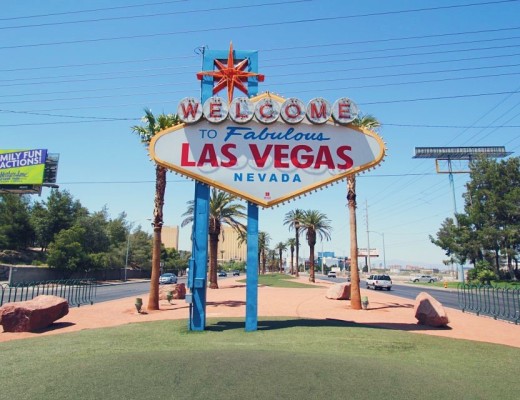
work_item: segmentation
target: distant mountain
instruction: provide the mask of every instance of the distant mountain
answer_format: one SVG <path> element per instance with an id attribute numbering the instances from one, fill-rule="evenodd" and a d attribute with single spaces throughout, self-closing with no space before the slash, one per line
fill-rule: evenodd
<path id="1" fill-rule="evenodd" d="M 414 266 L 423 268 L 428 269 L 432 269 L 434 268 L 442 270 L 447 270 L 452 269 L 450 265 L 447 266 L 442 263 L 430 263 L 413 260 L 391 259 L 392 260 L 387 260 L 386 264 L 387 266 L 394 265 L 400 265 L 403 269 L 407 266 Z M 456 268 L 456 265 L 453 267 Z"/>

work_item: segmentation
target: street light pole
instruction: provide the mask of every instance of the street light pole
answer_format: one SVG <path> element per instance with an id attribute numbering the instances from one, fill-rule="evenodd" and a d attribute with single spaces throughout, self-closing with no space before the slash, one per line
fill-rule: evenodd
<path id="1" fill-rule="evenodd" d="M 125 261 L 124 278 L 125 283 L 127 280 L 127 271 L 129 254 L 130 242 L 130 238 L 131 230 L 129 230 L 127 237 L 127 241 L 126 256 Z"/>
<path id="2" fill-rule="evenodd" d="M 385 246 L 384 233 L 381 233 L 382 237 L 383 247 L 383 261 L 384 271 L 386 274 L 386 255 Z"/>
<path id="3" fill-rule="evenodd" d="M 386 274 L 386 257 L 385 244 L 384 233 L 379 232 L 375 231 L 370 231 L 371 233 L 375 233 L 380 235 L 382 236 L 383 252 L 383 263 L 384 271 Z"/>
<path id="4" fill-rule="evenodd" d="M 371 258 L 370 247 L 369 223 L 368 218 L 368 202 L 366 199 L 366 218 L 367 238 L 367 271 L 369 275 L 371 272 L 371 263 L 370 256 Z"/>

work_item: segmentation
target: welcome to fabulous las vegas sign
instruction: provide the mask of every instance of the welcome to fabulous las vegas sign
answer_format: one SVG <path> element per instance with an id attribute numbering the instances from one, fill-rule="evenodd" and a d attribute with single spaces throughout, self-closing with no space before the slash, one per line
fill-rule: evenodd
<path id="1" fill-rule="evenodd" d="M 351 123 L 358 113 L 357 106 L 348 98 L 340 98 L 332 105 L 323 98 L 312 99 L 306 107 L 298 98 L 286 99 L 268 92 L 251 98 L 229 96 L 229 103 L 217 96 L 212 97 L 202 104 L 194 98 L 185 98 L 179 103 L 178 114 L 183 123 L 158 133 L 153 139 L 149 148 L 151 157 L 159 164 L 180 174 L 226 191 L 264 207 L 270 207 L 343 179 L 348 176 L 374 167 L 382 161 L 385 155 L 384 141 L 373 131 L 355 127 Z"/>

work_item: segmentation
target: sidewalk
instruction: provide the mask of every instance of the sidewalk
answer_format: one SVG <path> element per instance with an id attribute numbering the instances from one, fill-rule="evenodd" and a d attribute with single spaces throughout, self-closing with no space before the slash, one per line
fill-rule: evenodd
<path id="1" fill-rule="evenodd" d="M 370 326 L 416 333 L 501 344 L 520 348 L 520 327 L 513 324 L 465 313 L 454 309 L 446 309 L 450 320 L 449 328 L 434 328 L 418 325 L 414 315 L 414 301 L 394 296 L 386 292 L 361 289 L 361 294 L 369 297 L 369 310 L 351 310 L 349 301 L 330 300 L 324 297 L 331 283 L 318 280 L 316 289 L 291 289 L 260 286 L 258 292 L 258 311 L 259 319 L 266 317 L 285 317 L 315 319 L 330 319 L 341 320 Z M 135 297 L 122 299 L 69 309 L 69 314 L 44 331 L 37 333 L 0 333 L 0 342 L 12 340 L 71 332 L 88 329 L 117 326 L 130 323 L 174 319 L 188 319 L 188 305 L 182 300 L 176 300 L 170 304 L 166 301 L 161 301 L 161 310 L 147 313 L 137 314 L 134 304 Z M 236 282 L 244 277 L 237 277 L 219 281 L 220 289 L 207 291 L 207 318 L 217 318 L 221 319 L 237 317 L 245 321 L 245 304 L 246 288 L 245 283 Z M 147 292 L 141 296 L 145 304 L 142 310 L 146 310 Z M 301 277 L 301 282 L 308 283 L 307 277 Z"/>

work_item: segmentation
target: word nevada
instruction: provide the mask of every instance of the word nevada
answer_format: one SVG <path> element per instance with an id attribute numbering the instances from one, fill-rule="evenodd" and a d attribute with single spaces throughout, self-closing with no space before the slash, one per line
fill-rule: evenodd
<path id="1" fill-rule="evenodd" d="M 326 99 L 320 97 L 310 100 L 307 105 L 297 98 L 289 98 L 281 103 L 268 96 L 262 98 L 255 103 L 246 97 L 237 97 L 229 104 L 221 97 L 213 96 L 202 104 L 197 98 L 187 97 L 181 100 L 177 109 L 178 116 L 185 124 L 192 124 L 200 121 L 203 115 L 208 122 L 217 124 L 229 117 L 234 122 L 242 124 L 250 122 L 254 117 L 259 122 L 265 124 L 272 124 L 280 118 L 288 124 L 297 124 L 306 119 L 313 124 L 325 124 L 331 117 L 339 124 L 348 124 L 358 117 L 359 110 L 356 104 L 348 98 L 344 97 L 337 100 L 331 105 Z"/>

